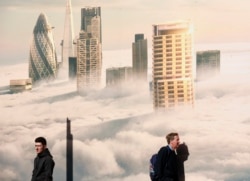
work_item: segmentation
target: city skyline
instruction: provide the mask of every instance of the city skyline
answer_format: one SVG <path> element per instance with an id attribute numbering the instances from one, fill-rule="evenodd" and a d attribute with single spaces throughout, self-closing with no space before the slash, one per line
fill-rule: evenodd
<path id="1" fill-rule="evenodd" d="M 54 181 L 66 180 L 66 117 L 71 120 L 71 132 L 74 137 L 73 161 L 74 165 L 74 180 L 130 181 L 149 180 L 148 169 L 150 156 L 166 144 L 165 135 L 170 132 L 179 132 L 181 141 L 188 145 L 190 153 L 189 159 L 185 163 L 186 180 L 209 181 L 237 181 L 250 180 L 249 161 L 250 133 L 249 129 L 250 119 L 249 115 L 250 99 L 249 93 L 250 87 L 250 26 L 245 19 L 248 18 L 250 1 L 242 0 L 241 3 L 230 0 L 177 0 L 173 1 L 167 0 L 138 0 L 132 1 L 108 0 L 104 2 L 95 0 L 88 3 L 78 0 L 72 0 L 72 7 L 75 19 L 75 34 L 79 34 L 80 28 L 81 8 L 88 6 L 102 8 L 103 72 L 108 68 L 131 66 L 132 62 L 132 56 L 131 43 L 134 39 L 134 34 L 143 33 L 151 44 L 153 24 L 162 24 L 180 19 L 190 19 L 194 26 L 194 45 L 196 50 L 220 50 L 220 74 L 208 80 L 195 82 L 195 104 L 194 108 L 182 107 L 166 112 L 154 114 L 149 86 L 141 82 L 129 86 L 123 85 L 122 89 L 110 89 L 104 88 L 81 97 L 76 91 L 76 83 L 72 81 L 66 81 L 59 76 L 54 82 L 40 84 L 30 91 L 14 94 L 1 93 L 5 88 L 9 89 L 9 81 L 14 78 L 21 78 L 27 74 L 30 42 L 33 28 L 38 16 L 42 12 L 48 15 L 50 25 L 54 26 L 53 32 L 57 53 L 61 53 L 60 44 L 63 36 L 63 32 L 66 0 L 42 1 L 15 0 L 11 1 L 3 0 L 0 4 L 0 46 L 0 107 L 1 113 L 0 130 L 0 166 L 1 170 L 0 181 L 31 180 L 33 159 L 36 154 L 34 148 L 34 137 L 43 136 L 47 138 L 49 147 L 55 159 Z M 152 52 L 149 51 L 149 62 L 148 71 L 152 73 Z M 147 50 L 153 50 L 150 43 Z M 233 43 L 237 41 L 246 43 Z"/>
<path id="2" fill-rule="evenodd" d="M 152 24 L 163 23 L 173 20 L 180 19 L 189 19 L 194 23 L 195 43 L 236 42 L 249 42 L 250 38 L 247 33 L 250 29 L 250 25 L 245 23 L 249 13 L 247 9 L 250 2 L 244 1 L 240 3 L 233 1 L 222 1 L 214 0 L 207 2 L 202 0 L 198 1 L 177 1 L 173 2 L 167 1 L 160 1 L 156 3 L 149 1 L 144 2 L 143 5 L 137 2 L 107 1 L 104 3 L 100 1 L 94 1 L 90 3 L 86 3 L 81 1 L 75 0 L 72 5 L 76 35 L 80 29 L 80 8 L 87 6 L 101 6 L 103 18 L 103 50 L 120 49 L 124 49 L 129 48 L 133 39 L 133 35 L 137 33 L 144 33 L 146 38 L 150 41 L 152 34 Z M 1 13 L 0 20 L 2 27 L 0 31 L 1 45 L 3 48 L 0 53 L 1 64 L 14 64 L 18 62 L 23 62 L 28 59 L 28 48 L 31 30 L 36 18 L 41 11 L 47 13 L 51 22 L 54 27 L 56 49 L 59 55 L 61 54 L 60 49 L 60 45 L 63 35 L 63 28 L 65 12 L 65 5 L 66 1 L 41 2 L 24 1 L 20 2 L 16 1 L 1 1 L 0 4 Z M 20 26 L 22 22 L 26 22 L 26 26 Z M 19 31 L 18 35 L 14 30 L 18 27 Z M 10 54 L 10 51 L 15 52 Z"/>
<path id="3" fill-rule="evenodd" d="M 50 84 L 44 84 L 28 92 L 11 95 L 1 95 L 0 109 L 2 113 L 0 132 L 1 139 L 0 146 L 0 167 L 2 171 L 0 175 L 0 181 L 29 180 L 31 175 L 33 160 L 35 153 L 33 140 L 37 136 L 44 135 L 48 141 L 48 146 L 53 154 L 56 163 L 54 177 L 55 181 L 65 180 L 66 151 L 65 125 L 67 116 L 72 122 L 72 133 L 74 137 L 74 180 L 87 180 L 92 181 L 96 180 L 111 181 L 123 180 L 128 181 L 149 180 L 148 169 L 148 162 L 151 155 L 157 151 L 159 147 L 166 144 L 165 135 L 172 130 L 180 133 L 181 142 L 185 141 L 189 148 L 190 156 L 185 166 L 187 180 L 210 181 L 236 181 L 249 180 L 249 148 L 250 144 L 249 125 L 249 113 L 250 99 L 249 95 L 250 85 L 249 80 L 250 52 L 228 52 L 222 51 L 222 69 L 220 77 L 214 78 L 208 81 L 196 83 L 196 104 L 193 110 L 180 109 L 162 115 L 158 114 L 152 114 L 152 103 L 148 91 L 148 87 L 144 87 L 138 84 L 134 87 L 126 86 L 122 91 L 115 89 L 103 89 L 85 97 L 80 96 L 75 93 L 75 82 L 62 82 L 58 80 Z M 15 70 L 15 77 L 18 77 L 18 71 L 24 71 L 28 69 L 24 64 L 5 67 L 1 73 L 7 77 L 10 69 Z M 111 60 L 116 60 L 118 56 Z"/>

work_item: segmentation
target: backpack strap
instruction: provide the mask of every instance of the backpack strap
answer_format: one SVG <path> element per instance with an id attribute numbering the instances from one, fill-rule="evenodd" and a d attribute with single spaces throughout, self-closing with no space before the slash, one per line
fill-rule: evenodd
<path id="1" fill-rule="evenodd" d="M 166 161 L 164 168 L 165 169 L 166 169 L 168 164 L 170 152 L 171 151 L 168 145 L 166 147 L 167 152 Z"/>

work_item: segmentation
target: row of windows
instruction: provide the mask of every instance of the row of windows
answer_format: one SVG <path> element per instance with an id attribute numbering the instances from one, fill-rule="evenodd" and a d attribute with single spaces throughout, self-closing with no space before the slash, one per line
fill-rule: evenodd
<path id="1" fill-rule="evenodd" d="M 176 84 L 177 84 L 177 88 L 181 88 L 182 87 L 184 82 L 182 81 L 177 81 Z M 167 83 L 169 88 L 170 86 L 171 88 L 175 86 L 173 86 L 174 84 L 174 82 L 172 81 L 168 81 Z M 158 86 L 164 86 L 164 82 L 160 82 L 159 81 Z"/>
<path id="2" fill-rule="evenodd" d="M 186 65 L 184 68 L 181 66 L 176 65 L 174 68 L 172 63 L 168 63 L 166 64 L 166 68 L 165 70 L 169 71 L 170 70 L 182 70 L 182 69 L 187 71 L 192 69 L 192 66 L 190 65 Z M 164 70 L 163 66 L 162 65 L 161 63 L 154 63 L 153 68 L 154 71 L 160 70 Z"/>
<path id="3" fill-rule="evenodd" d="M 164 74 L 161 72 L 156 72 L 158 71 L 154 72 L 153 71 L 153 76 L 156 77 L 158 76 L 163 77 L 163 75 L 165 79 L 177 79 L 186 78 L 190 78 L 192 75 L 191 71 L 185 71 L 185 73 L 181 73 L 173 74 L 172 72 Z"/>
<path id="4" fill-rule="evenodd" d="M 172 35 L 167 35 L 163 36 L 166 38 L 170 38 L 174 37 L 179 38 L 183 36 L 192 36 L 188 34 L 174 34 Z M 161 39 L 164 37 L 162 36 L 154 36 L 155 39 Z"/>
<path id="5" fill-rule="evenodd" d="M 183 55 L 182 53 L 174 53 L 176 54 L 170 53 L 166 53 L 166 57 L 173 57 L 174 54 L 176 56 L 174 57 L 181 59 L 180 57 L 184 56 Z M 154 54 L 154 58 L 163 58 L 163 54 Z M 189 53 L 188 55 L 186 52 L 185 56 L 186 54 L 189 58 L 191 54 Z"/>
<path id="6" fill-rule="evenodd" d="M 165 97 L 159 99 L 161 100 L 157 101 L 160 105 L 161 104 L 170 103 L 169 105 L 175 106 L 173 105 L 175 104 L 171 104 L 171 103 L 175 103 L 184 102 L 182 103 L 187 102 L 191 102 L 194 100 L 189 98 L 185 99 L 180 97 L 181 98 L 173 99 L 169 99 L 165 101 L 164 98 Z"/>
<path id="7" fill-rule="evenodd" d="M 192 42 L 192 39 L 189 37 L 184 38 L 186 39 L 182 38 L 169 38 L 161 39 L 157 40 L 159 39 L 154 39 L 153 43 L 155 44 L 164 43 L 164 42 L 168 43 L 172 43 L 176 42 L 174 43 L 179 42 Z"/>
<path id="8" fill-rule="evenodd" d="M 182 44 L 180 43 L 175 44 L 175 46 L 172 45 L 174 44 L 166 44 L 164 47 L 163 45 L 162 43 L 158 43 L 160 44 L 155 44 L 153 45 L 154 49 L 162 49 L 163 47 L 171 48 L 174 47 L 181 47 L 181 46 L 191 49 L 191 44 L 189 43 Z"/>
<path id="9" fill-rule="evenodd" d="M 175 49 L 169 48 L 163 49 L 165 50 L 161 49 L 154 49 L 153 53 L 155 54 L 159 54 L 165 52 L 163 51 L 168 52 L 186 52 L 186 53 L 190 52 L 191 54 L 191 48 L 187 48 L 183 49 L 185 48 L 176 47 Z"/>

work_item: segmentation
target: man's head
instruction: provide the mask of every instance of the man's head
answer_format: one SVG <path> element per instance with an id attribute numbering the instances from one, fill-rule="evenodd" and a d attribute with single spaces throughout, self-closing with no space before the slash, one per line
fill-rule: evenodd
<path id="1" fill-rule="evenodd" d="M 167 142 L 173 149 L 176 149 L 179 145 L 179 137 L 178 133 L 170 133 L 166 136 Z"/>
<path id="2" fill-rule="evenodd" d="M 37 153 L 38 154 L 42 152 L 46 149 L 47 142 L 45 138 L 43 137 L 37 137 L 35 140 L 35 149 Z"/>

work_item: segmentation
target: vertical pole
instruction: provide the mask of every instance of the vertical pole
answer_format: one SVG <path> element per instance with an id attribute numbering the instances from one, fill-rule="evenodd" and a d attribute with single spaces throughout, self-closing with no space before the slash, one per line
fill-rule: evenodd
<path id="1" fill-rule="evenodd" d="M 67 139 L 66 148 L 66 178 L 67 180 L 65 181 L 73 181 L 73 135 L 71 133 L 71 122 L 67 117 L 67 133 L 66 138 L 67 136 L 66 141 Z"/>

